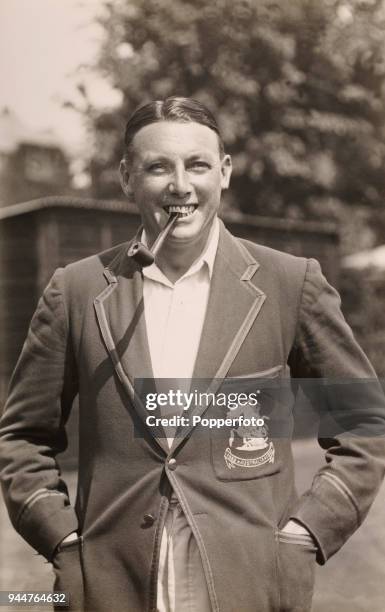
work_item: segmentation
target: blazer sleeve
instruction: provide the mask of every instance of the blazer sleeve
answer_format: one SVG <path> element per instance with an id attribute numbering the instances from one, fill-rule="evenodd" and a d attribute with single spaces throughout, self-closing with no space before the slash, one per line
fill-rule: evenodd
<path id="1" fill-rule="evenodd" d="M 67 319 L 63 296 L 63 269 L 57 269 L 40 300 L 31 322 L 27 337 L 11 380 L 8 399 L 0 423 L 0 476 L 5 500 L 12 523 L 21 536 L 41 554 L 50 560 L 58 543 L 67 535 L 79 527 L 75 512 L 70 503 L 66 486 L 61 477 L 55 457 L 67 447 L 67 440 L 64 427 L 69 415 L 73 399 L 77 392 L 77 380 L 75 362 L 70 345 Z"/>
<path id="2" fill-rule="evenodd" d="M 306 526 L 318 543 L 318 562 L 322 564 L 338 550 L 363 521 L 375 497 L 385 472 L 385 400 L 382 388 L 369 361 L 355 340 L 352 332 L 341 313 L 339 294 L 328 283 L 322 274 L 318 261 L 309 259 L 303 287 L 294 348 L 291 357 L 291 369 L 305 393 L 317 408 L 320 415 L 319 443 L 326 451 L 326 463 L 316 474 L 311 487 L 299 500 L 290 516 Z"/>

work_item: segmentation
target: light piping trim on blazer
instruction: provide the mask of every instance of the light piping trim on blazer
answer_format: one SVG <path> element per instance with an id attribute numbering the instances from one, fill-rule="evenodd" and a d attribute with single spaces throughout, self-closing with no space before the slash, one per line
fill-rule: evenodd
<path id="1" fill-rule="evenodd" d="M 255 262 L 250 264 L 242 276 L 240 280 L 243 281 L 250 281 L 259 267 L 259 263 Z"/>
<path id="2" fill-rule="evenodd" d="M 135 393 L 133 388 L 127 376 L 126 376 L 120 361 L 116 353 L 116 349 L 114 341 L 110 331 L 106 315 L 103 307 L 102 302 L 115 288 L 112 284 L 103 291 L 103 292 L 99 297 L 95 299 L 95 306 L 100 304 L 100 314 L 103 320 L 104 326 L 104 330 L 102 331 L 103 337 L 120 380 L 123 386 L 127 386 L 134 402 Z"/>
<path id="3" fill-rule="evenodd" d="M 115 288 L 117 281 L 116 277 L 112 275 L 108 269 L 106 269 L 105 274 L 108 270 L 108 277 L 106 273 L 105 275 L 111 284 L 105 288 L 101 294 L 94 300 L 94 305 L 98 315 L 102 318 L 103 324 L 101 327 L 101 332 L 105 343 L 119 379 L 123 386 L 127 391 L 133 403 L 139 405 L 142 411 L 146 412 L 145 408 L 141 399 L 135 392 L 134 388 L 125 372 L 118 356 L 113 338 L 111 334 L 107 319 L 103 305 L 103 302 Z M 165 450 L 156 438 L 153 438 L 160 448 L 164 451 Z"/>
<path id="4" fill-rule="evenodd" d="M 259 268 L 260 266 L 259 262 L 254 259 L 254 258 L 246 248 L 240 241 L 237 245 L 240 250 L 242 250 L 245 260 L 248 265 L 248 267 L 242 275 L 241 280 L 250 281 L 252 277 Z"/>
<path id="5" fill-rule="evenodd" d="M 103 302 L 115 288 L 117 281 L 116 277 L 112 277 L 112 284 L 109 284 L 95 300 L 95 307 L 99 312 L 104 324 L 102 331 L 103 338 L 108 349 L 115 368 L 121 382 L 125 387 L 124 380 L 124 375 L 120 361 L 117 357 L 115 344 L 109 329 L 107 318 L 103 306 Z M 108 279 L 110 283 L 110 278 L 108 278 Z"/>
<path id="6" fill-rule="evenodd" d="M 280 371 L 284 370 L 282 365 L 278 365 L 263 371 L 260 371 L 244 375 L 243 375 L 232 376 L 231 379 L 241 380 L 244 379 L 263 378 L 266 377 L 272 377 L 272 375 L 278 375 Z"/>
<path id="7" fill-rule="evenodd" d="M 220 379 L 225 377 L 230 367 L 254 321 L 258 315 L 266 297 L 264 292 L 251 282 L 251 279 L 260 266 L 241 243 L 236 244 L 242 252 L 248 266 L 241 278 L 254 294 L 258 294 L 252 305 L 241 326 L 233 340 L 215 376 L 215 379 Z"/>
<path id="8" fill-rule="evenodd" d="M 334 474 L 330 473 L 322 473 L 318 476 L 325 478 L 346 498 L 347 498 L 354 507 L 357 515 L 358 524 L 361 524 L 361 520 L 360 516 L 359 507 L 356 499 L 354 495 L 350 489 L 339 477 Z"/>
<path id="9" fill-rule="evenodd" d="M 248 267 L 240 279 L 246 283 L 257 296 L 250 309 L 242 325 L 234 339 L 225 356 L 220 367 L 217 372 L 215 378 L 223 378 L 227 373 L 235 356 L 239 351 L 254 321 L 258 315 L 263 304 L 266 299 L 266 294 L 250 281 L 252 277 L 259 267 L 259 263 L 255 261 L 245 247 L 240 242 L 238 245 L 242 251 L 248 265 Z M 251 274 L 251 270 L 253 270 L 253 274 Z"/>
<path id="10" fill-rule="evenodd" d="M 21 522 L 24 513 L 28 510 L 39 500 L 45 497 L 52 496 L 62 496 L 67 497 L 64 493 L 57 491 L 50 490 L 45 488 L 42 488 L 37 490 L 28 497 L 24 503 L 22 507 L 16 520 L 17 525 Z"/>
<path id="11" fill-rule="evenodd" d="M 215 376 L 215 377 L 220 379 L 226 375 L 236 355 L 239 351 L 246 337 L 266 298 L 266 294 L 259 293 L 256 299 L 253 303 L 247 315 L 244 320 L 242 327 L 238 331 L 222 362 L 222 363 Z"/>

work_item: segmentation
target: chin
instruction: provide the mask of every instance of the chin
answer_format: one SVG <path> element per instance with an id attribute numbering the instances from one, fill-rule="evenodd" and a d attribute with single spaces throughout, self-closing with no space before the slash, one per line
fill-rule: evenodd
<path id="1" fill-rule="evenodd" d="M 176 241 L 174 242 L 187 241 L 194 241 L 199 237 L 200 233 L 199 231 L 191 231 L 190 229 L 186 228 L 176 228 L 175 230 L 170 237 L 170 239 Z"/>

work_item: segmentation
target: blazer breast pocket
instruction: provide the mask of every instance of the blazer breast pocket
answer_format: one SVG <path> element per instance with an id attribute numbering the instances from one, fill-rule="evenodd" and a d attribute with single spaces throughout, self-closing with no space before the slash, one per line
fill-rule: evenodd
<path id="1" fill-rule="evenodd" d="M 226 399 L 226 405 L 220 410 L 218 406 L 214 407 L 216 419 L 225 419 L 225 424 L 210 431 L 211 460 L 216 477 L 221 480 L 248 480 L 269 476 L 281 471 L 283 463 L 282 448 L 280 437 L 285 438 L 289 432 L 287 403 L 284 398 L 288 385 L 283 376 L 285 368 L 279 365 L 261 371 L 225 379 L 221 386 L 220 391 Z"/>

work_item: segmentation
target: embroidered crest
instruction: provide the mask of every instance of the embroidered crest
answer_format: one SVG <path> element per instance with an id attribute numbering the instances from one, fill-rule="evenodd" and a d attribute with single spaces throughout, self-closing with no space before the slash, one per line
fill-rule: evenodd
<path id="1" fill-rule="evenodd" d="M 230 469 L 238 467 L 243 468 L 253 468 L 261 466 L 267 463 L 273 463 L 275 458 L 275 450 L 273 442 L 268 440 L 268 428 L 266 422 L 269 417 L 260 415 L 260 406 L 255 407 L 245 406 L 241 408 L 239 406 L 235 409 L 238 416 L 243 416 L 244 422 L 237 427 L 232 429 L 229 440 L 229 446 L 225 449 L 224 457 L 227 468 Z M 264 424 L 252 425 L 247 425 L 247 421 L 254 421 L 257 419 Z M 227 415 L 234 419 L 234 409 Z"/>

